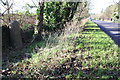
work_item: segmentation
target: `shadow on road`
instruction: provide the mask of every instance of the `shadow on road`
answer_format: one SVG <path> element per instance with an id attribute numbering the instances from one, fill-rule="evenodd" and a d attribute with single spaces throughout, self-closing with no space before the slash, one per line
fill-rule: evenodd
<path id="1" fill-rule="evenodd" d="M 109 36 L 111 37 L 111 38 L 115 43 L 117 45 L 120 47 L 120 26 L 119 28 L 120 24 L 113 23 L 111 22 L 107 22 L 96 20 L 91 20 L 98 25 L 101 29 L 103 31 Z M 116 37 L 116 35 L 117 35 L 117 36 Z"/>

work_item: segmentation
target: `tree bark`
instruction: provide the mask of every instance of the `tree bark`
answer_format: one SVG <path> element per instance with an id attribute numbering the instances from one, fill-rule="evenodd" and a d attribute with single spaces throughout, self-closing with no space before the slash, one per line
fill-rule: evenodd
<path id="1" fill-rule="evenodd" d="M 38 17 L 38 21 L 39 21 L 37 26 L 38 28 L 38 34 L 42 34 L 41 33 L 43 29 L 43 18 L 44 14 L 43 16 L 44 10 L 44 2 L 39 2 L 39 12 L 40 10 Z"/>

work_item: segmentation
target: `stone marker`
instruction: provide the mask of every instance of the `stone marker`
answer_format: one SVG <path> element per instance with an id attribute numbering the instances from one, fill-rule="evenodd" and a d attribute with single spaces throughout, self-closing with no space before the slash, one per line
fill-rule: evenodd
<path id="1" fill-rule="evenodd" d="M 14 22 L 13 20 L 10 24 L 10 28 L 9 26 L 10 30 L 10 37 L 12 44 L 13 47 L 17 48 L 21 48 L 23 46 L 22 41 L 21 33 L 20 26 L 18 22 L 14 20 Z"/>
<path id="2" fill-rule="evenodd" d="M 2 41 L 2 50 L 3 52 L 7 50 L 5 49 L 9 49 L 7 48 L 10 47 L 11 42 L 10 44 L 10 31 L 8 26 L 7 25 L 3 25 L 2 28 L 2 39 L 1 37 Z"/>

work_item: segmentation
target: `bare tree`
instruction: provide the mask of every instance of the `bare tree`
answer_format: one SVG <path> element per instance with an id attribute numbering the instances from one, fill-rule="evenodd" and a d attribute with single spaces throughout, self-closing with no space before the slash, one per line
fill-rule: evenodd
<path id="1" fill-rule="evenodd" d="M 14 3 L 13 4 L 14 0 L 4 0 L 6 1 L 0 0 L 1 4 L 1 6 L 6 10 L 2 12 L 4 13 L 1 14 L 2 17 L 7 11 L 8 21 L 9 22 L 10 22 L 10 18 L 9 13 L 10 15 L 10 9 L 12 9 L 12 7 Z"/>

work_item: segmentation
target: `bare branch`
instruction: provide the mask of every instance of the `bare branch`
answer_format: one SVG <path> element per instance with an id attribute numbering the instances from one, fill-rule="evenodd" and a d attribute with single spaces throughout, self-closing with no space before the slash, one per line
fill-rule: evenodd
<path id="1" fill-rule="evenodd" d="M 7 9 L 4 5 L 0 3 L 5 9 Z"/>
<path id="2" fill-rule="evenodd" d="M 32 1 L 34 5 L 35 6 L 36 6 L 35 2 L 32 0 Z"/>
<path id="3" fill-rule="evenodd" d="M 4 4 L 2 5 L 8 5 L 6 3 L 1 0 L 0 1 Z"/>
<path id="4" fill-rule="evenodd" d="M 13 3 L 1 14 L 4 15 L 4 13 L 12 7 Z"/>

